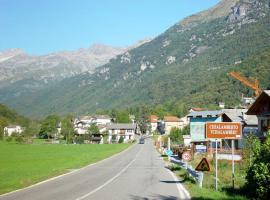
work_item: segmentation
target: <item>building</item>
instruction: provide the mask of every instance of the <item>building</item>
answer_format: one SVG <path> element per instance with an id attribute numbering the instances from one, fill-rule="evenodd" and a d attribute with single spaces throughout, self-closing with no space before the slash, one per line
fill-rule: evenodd
<path id="1" fill-rule="evenodd" d="M 190 119 L 190 130 L 191 142 L 196 143 L 205 143 L 205 145 L 207 141 L 205 137 L 205 126 L 206 122 L 222 122 L 222 116 L 223 112 L 220 110 L 215 110 L 213 111 L 194 111 L 187 115 Z"/>
<path id="2" fill-rule="evenodd" d="M 111 123 L 111 117 L 107 115 L 96 115 L 92 117 L 92 122 L 90 123 L 95 123 L 97 125 L 106 125 Z"/>
<path id="3" fill-rule="evenodd" d="M 258 132 L 260 137 L 265 137 L 267 133 L 270 129 L 270 90 L 264 90 L 247 111 L 247 115 L 256 115 L 258 119 Z"/>
<path id="4" fill-rule="evenodd" d="M 165 130 L 165 134 L 169 134 L 172 128 L 179 128 L 180 130 L 180 125 L 181 123 L 179 118 L 175 116 L 165 116 L 164 118 Z"/>
<path id="5" fill-rule="evenodd" d="M 180 128 L 181 130 L 187 126 L 189 125 L 190 121 L 189 122 L 189 118 L 187 115 L 181 118 L 180 119 Z"/>
<path id="6" fill-rule="evenodd" d="M 11 136 L 13 134 L 21 134 L 23 132 L 23 128 L 21 126 L 17 125 L 9 125 L 11 126 L 4 127 L 4 134 L 7 136 Z"/>
<path id="7" fill-rule="evenodd" d="M 133 140 L 135 139 L 136 129 L 136 124 L 126 123 L 118 123 L 116 124 L 111 124 L 107 125 L 108 135 L 109 133 L 108 139 L 109 143 L 111 143 L 118 142 L 121 136 L 122 138 L 123 136 L 124 142 L 129 142 L 127 141 Z"/>
<path id="8" fill-rule="evenodd" d="M 195 145 L 205 145 L 211 147 L 216 146 L 212 142 L 214 141 L 206 139 L 205 134 L 206 136 L 205 129 L 205 124 L 208 122 L 238 122 L 242 124 L 242 131 L 243 135 L 254 134 L 256 135 L 257 131 L 258 122 L 256 116 L 252 115 L 248 116 L 245 113 L 248 111 L 245 109 L 222 109 L 224 110 L 204 111 L 193 112 L 188 115 L 190 118 L 190 128 L 191 142 Z M 218 147 L 222 149 L 231 149 L 231 140 L 219 140 Z M 241 149 L 243 145 L 243 140 L 236 140 L 235 145 L 236 149 Z"/>
<path id="9" fill-rule="evenodd" d="M 149 118 L 150 127 L 150 131 L 151 133 L 155 131 L 157 131 L 158 121 L 158 117 L 155 115 L 151 115 Z"/>

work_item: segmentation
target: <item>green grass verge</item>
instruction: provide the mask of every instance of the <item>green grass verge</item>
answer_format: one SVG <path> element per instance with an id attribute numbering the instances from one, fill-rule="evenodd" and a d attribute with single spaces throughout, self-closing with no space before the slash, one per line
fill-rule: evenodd
<path id="1" fill-rule="evenodd" d="M 193 179 L 189 177 L 186 170 L 178 166 L 174 165 L 170 166 L 170 169 L 176 173 L 178 177 L 180 177 L 181 182 L 190 193 L 191 196 L 193 200 L 212 200 L 219 199 L 230 200 L 228 199 L 235 200 L 245 200 L 248 199 L 240 195 L 232 195 L 231 193 L 224 191 L 215 191 L 215 189 L 214 188 L 210 188 L 203 186 L 201 189 L 199 186 Z M 205 185 L 205 180 L 204 183 Z"/>
<path id="2" fill-rule="evenodd" d="M 132 144 L 112 144 L 100 145 L 96 144 L 86 145 L 74 145 L 52 144 L 42 144 L 38 145 L 39 141 L 32 145 L 11 143 L 0 141 L 0 194 L 6 193 L 17 189 L 22 188 L 41 181 L 57 175 L 65 173 L 71 170 L 79 168 L 88 164 L 93 163 L 106 158 L 123 150 Z"/>

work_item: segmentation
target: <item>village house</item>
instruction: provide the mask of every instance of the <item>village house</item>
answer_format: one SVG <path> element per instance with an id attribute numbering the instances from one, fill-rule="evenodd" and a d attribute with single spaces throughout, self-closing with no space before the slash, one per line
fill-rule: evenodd
<path id="1" fill-rule="evenodd" d="M 7 136 L 11 136 L 13 134 L 21 134 L 23 132 L 23 128 L 21 126 L 17 125 L 9 125 L 11 126 L 4 127 L 4 134 Z"/>
<path id="2" fill-rule="evenodd" d="M 121 136 L 123 137 L 124 142 L 129 142 L 127 141 L 133 140 L 135 139 L 136 129 L 136 124 L 128 123 L 117 123 L 115 124 L 111 124 L 107 125 L 108 135 L 108 139 L 109 143 L 118 142 Z"/>
<path id="3" fill-rule="evenodd" d="M 111 122 L 111 117 L 107 115 L 95 115 L 94 117 L 93 115 L 92 123 L 95 123 L 97 125 L 103 125 L 110 124 Z"/>
<path id="4" fill-rule="evenodd" d="M 151 133 L 156 131 L 157 130 L 158 122 L 158 117 L 155 115 L 151 115 L 149 118 L 150 127 L 150 131 Z"/>
<path id="5" fill-rule="evenodd" d="M 270 90 L 264 90 L 248 110 L 247 113 L 248 117 L 250 115 L 256 115 L 258 119 L 258 129 L 259 137 L 263 138 L 264 137 L 265 137 L 267 133 L 270 129 Z"/>
<path id="6" fill-rule="evenodd" d="M 251 134 L 256 134 L 256 128 L 258 124 L 256 116 L 249 116 L 245 115 L 247 109 L 225 109 L 221 110 L 207 111 L 202 111 L 192 112 L 188 115 L 190 118 L 190 129 L 191 143 L 192 141 L 194 151 L 196 152 L 198 144 L 198 151 L 203 145 L 207 148 L 211 148 L 215 146 L 213 143 L 215 141 L 206 139 L 205 134 L 206 136 L 205 129 L 205 124 L 208 122 L 238 122 L 242 124 L 242 129 L 243 135 Z M 222 140 L 218 139 L 218 148 L 225 150 L 231 148 L 231 140 Z M 241 149 L 243 146 L 243 140 L 235 140 L 235 145 L 236 149 Z M 252 132 L 249 130 L 253 130 Z"/>
<path id="7" fill-rule="evenodd" d="M 179 118 L 175 116 L 165 116 L 164 119 L 165 128 L 164 126 L 165 132 L 165 134 L 169 134 L 172 128 L 179 128 L 180 130 L 180 125 L 181 123 Z"/>

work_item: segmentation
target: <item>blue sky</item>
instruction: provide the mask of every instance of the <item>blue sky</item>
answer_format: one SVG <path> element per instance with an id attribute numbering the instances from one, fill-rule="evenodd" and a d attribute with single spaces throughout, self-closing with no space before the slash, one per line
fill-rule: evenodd
<path id="1" fill-rule="evenodd" d="M 61 50 L 74 50 L 80 48 L 86 48 L 95 43 L 100 43 L 115 46 L 125 46 L 134 44 L 137 41 L 149 37 L 153 37 L 158 35 L 177 22 L 185 17 L 215 5 L 220 0 L 0 0 L 0 51 L 10 48 L 22 48 L 28 53 L 34 55 L 38 55 Z"/>

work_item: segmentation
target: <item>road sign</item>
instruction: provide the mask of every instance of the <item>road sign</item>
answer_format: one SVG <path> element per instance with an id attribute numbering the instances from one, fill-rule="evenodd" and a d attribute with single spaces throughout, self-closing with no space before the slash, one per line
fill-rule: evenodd
<path id="1" fill-rule="evenodd" d="M 206 125 L 206 138 L 209 139 L 241 139 L 242 135 L 242 132 L 241 123 L 227 122 L 207 122 Z"/>
<path id="2" fill-rule="evenodd" d="M 196 168 L 194 169 L 197 171 L 210 171 L 210 167 L 208 162 L 206 158 L 203 158 Z"/>
<path id="3" fill-rule="evenodd" d="M 207 148 L 206 145 L 196 145 L 195 148 L 196 152 L 203 153 L 207 152 Z"/>
<path id="4" fill-rule="evenodd" d="M 182 158 L 184 161 L 188 161 L 191 160 L 191 153 L 189 151 L 185 151 L 184 153 L 183 151 Z"/>

